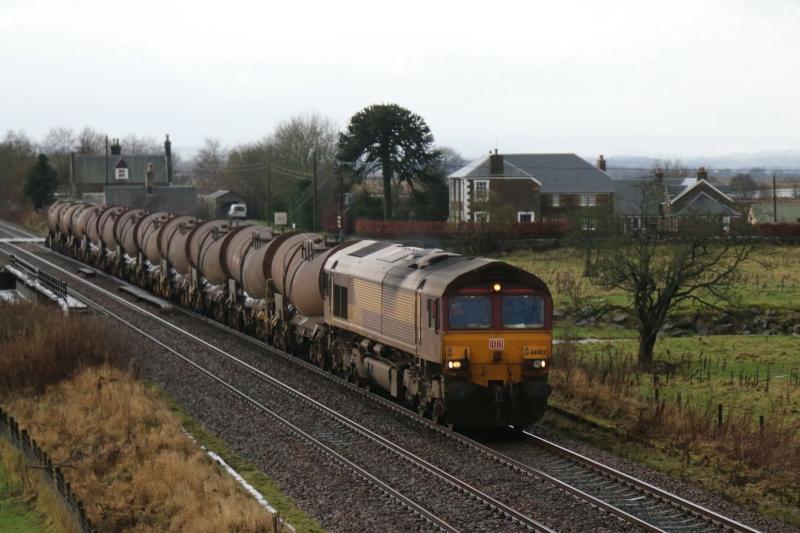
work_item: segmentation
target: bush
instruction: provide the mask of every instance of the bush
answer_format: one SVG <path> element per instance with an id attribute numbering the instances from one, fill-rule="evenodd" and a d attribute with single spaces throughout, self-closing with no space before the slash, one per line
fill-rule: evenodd
<path id="1" fill-rule="evenodd" d="M 756 224 L 754 228 L 757 235 L 766 237 L 785 238 L 792 238 L 796 239 L 800 238 L 800 224 L 796 223 L 765 223 L 763 224 Z"/>
<path id="2" fill-rule="evenodd" d="M 0 397 L 19 391 L 42 392 L 47 386 L 67 378 L 89 366 L 118 362 L 118 356 L 127 344 L 125 337 L 98 318 L 88 317 L 67 317 L 57 310 L 40 305 L 25 303 L 0 306 Z"/>

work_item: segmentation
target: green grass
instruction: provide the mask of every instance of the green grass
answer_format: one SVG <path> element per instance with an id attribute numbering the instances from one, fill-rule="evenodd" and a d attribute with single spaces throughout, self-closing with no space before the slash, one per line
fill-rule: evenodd
<path id="1" fill-rule="evenodd" d="M 754 255 L 755 260 L 745 264 L 733 289 L 738 306 L 783 309 L 798 309 L 800 305 L 797 296 L 800 292 L 800 246 L 766 246 Z M 583 255 L 581 251 L 571 248 L 561 248 L 542 252 L 519 251 L 503 256 L 502 260 L 536 274 L 548 284 L 553 294 L 556 308 L 565 309 L 572 303 L 566 287 L 571 283 L 582 283 L 581 292 L 593 304 L 606 304 L 624 307 L 629 305 L 629 299 L 625 293 L 615 290 L 607 290 L 595 285 L 581 276 L 583 269 Z"/>
<path id="2" fill-rule="evenodd" d="M 298 533 L 323 533 L 325 529 L 298 507 L 293 499 L 283 493 L 277 483 L 261 471 L 259 467 L 249 462 L 231 450 L 223 441 L 190 415 L 171 397 L 164 391 L 153 386 L 154 389 L 161 398 L 180 419 L 184 427 L 201 445 L 219 455 L 251 485 L 262 494 L 271 505 L 294 527 Z"/>
<path id="3" fill-rule="evenodd" d="M 4 465 L 0 462 L 0 530 L 9 532 L 28 533 L 35 533 L 47 531 L 44 520 L 36 511 L 30 501 L 25 497 L 21 486 L 18 481 L 14 480 Z"/>
<path id="4" fill-rule="evenodd" d="M 676 402 L 679 394 L 682 402 L 704 409 L 722 404 L 725 412 L 749 413 L 753 416 L 777 416 L 789 423 L 800 423 L 800 338 L 793 336 L 731 336 L 663 338 L 656 344 L 655 359 L 676 366 L 674 375 L 659 377 L 659 398 Z M 580 353 L 589 358 L 610 358 L 616 360 L 618 366 L 623 362 L 634 363 L 638 345 L 637 341 L 621 339 L 610 342 L 601 342 L 579 345 Z M 642 378 L 637 389 L 644 398 L 653 398 L 655 387 L 652 380 Z"/>

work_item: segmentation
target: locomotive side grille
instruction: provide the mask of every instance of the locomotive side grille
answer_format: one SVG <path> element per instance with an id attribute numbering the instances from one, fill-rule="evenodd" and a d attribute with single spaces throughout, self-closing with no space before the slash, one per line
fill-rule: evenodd
<path id="1" fill-rule="evenodd" d="M 416 344 L 416 331 L 415 316 L 416 300 L 414 292 L 384 285 L 383 294 L 383 315 L 382 334 L 400 342 L 411 345 Z"/>
<path id="2" fill-rule="evenodd" d="M 351 307 L 349 310 L 352 317 L 350 321 L 356 325 L 376 332 L 380 332 L 382 323 L 381 316 L 381 288 L 379 284 L 357 279 L 353 279 L 353 287 L 351 298 Z"/>

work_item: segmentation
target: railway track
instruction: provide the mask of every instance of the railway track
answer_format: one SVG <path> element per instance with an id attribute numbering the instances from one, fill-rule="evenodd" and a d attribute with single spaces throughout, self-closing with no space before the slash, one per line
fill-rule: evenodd
<path id="1" fill-rule="evenodd" d="M 248 403 L 304 441 L 351 470 L 405 507 L 426 519 L 430 524 L 443 531 L 488 530 L 549 532 L 553 530 L 411 452 L 256 368 L 235 356 L 102 288 L 94 285 L 64 269 L 14 244 L 4 243 L 7 247 L 90 288 L 105 298 L 136 312 L 181 336 L 180 350 L 152 335 L 138 324 L 122 316 L 115 305 L 99 304 L 82 292 L 70 291 L 96 309 L 120 322 L 166 350 L 185 364 Z M 390 482 L 375 474 L 388 465 L 403 461 L 414 471 L 400 470 Z M 214 352 L 237 366 L 237 373 L 216 362 L 197 357 L 201 350 Z M 427 496 L 424 503 L 407 494 L 420 493 L 414 487 L 418 484 L 424 485 Z M 241 379 L 241 372 L 257 378 L 259 386 L 254 386 Z"/>
<path id="2" fill-rule="evenodd" d="M 274 355 L 313 373 L 320 379 L 333 381 L 411 421 L 443 436 L 458 446 L 477 453 L 495 463 L 501 465 L 518 476 L 525 476 L 542 480 L 626 522 L 647 531 L 736 531 L 751 532 L 756 530 L 670 493 L 529 433 L 525 433 L 523 445 L 535 447 L 537 452 L 534 467 L 529 460 L 522 461 L 435 424 L 382 397 L 340 379 L 312 365 L 253 338 L 183 309 L 179 309 L 180 313 L 198 319 L 269 352 Z M 507 517 L 514 522 L 520 519 L 510 512 Z M 25 234 L 11 227 L 9 233 Z M 6 230 L 9 226 L 0 222 L 0 230 Z M 59 255 L 70 262 L 81 263 Z"/>

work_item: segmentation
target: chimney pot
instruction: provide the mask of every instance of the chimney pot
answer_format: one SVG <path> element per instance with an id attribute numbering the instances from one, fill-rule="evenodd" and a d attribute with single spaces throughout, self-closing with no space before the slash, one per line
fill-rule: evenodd
<path id="1" fill-rule="evenodd" d="M 495 153 L 490 155 L 490 175 L 504 175 L 504 164 L 503 155 L 498 154 L 496 149 Z"/>
<path id="2" fill-rule="evenodd" d="M 601 153 L 597 161 L 597 166 L 600 170 L 605 172 L 606 170 L 606 160 L 605 160 L 603 155 Z"/>
<path id="3" fill-rule="evenodd" d="M 697 178 L 700 179 L 705 180 L 708 178 L 708 174 L 707 170 L 704 166 L 700 166 L 697 172 Z"/>

